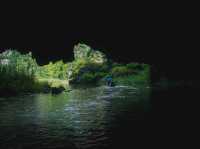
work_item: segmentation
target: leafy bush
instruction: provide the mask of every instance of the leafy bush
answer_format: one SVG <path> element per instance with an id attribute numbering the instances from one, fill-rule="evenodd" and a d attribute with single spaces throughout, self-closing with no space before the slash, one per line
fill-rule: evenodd
<path id="1" fill-rule="evenodd" d="M 126 64 L 126 65 L 128 69 L 139 70 L 137 69 L 141 70 L 142 69 L 142 65 L 138 63 L 130 63 Z"/>
<path id="2" fill-rule="evenodd" d="M 14 50 L 8 50 L 0 54 L 0 87 L 1 93 L 5 92 L 9 93 L 13 93 L 35 91 L 37 88 L 38 90 L 38 84 L 35 79 L 35 75 L 38 69 L 38 66 L 35 59 L 32 58 L 32 54 L 31 53 L 25 54 L 20 54 L 18 51 Z"/>
<path id="3" fill-rule="evenodd" d="M 82 83 L 97 83 L 97 81 L 98 81 L 107 75 L 107 73 L 103 72 L 94 72 L 96 73 L 89 72 L 85 72 L 87 73 L 83 73 L 79 78 L 79 82 Z"/>
<path id="4" fill-rule="evenodd" d="M 112 65 L 112 67 L 125 66 L 123 64 L 115 62 L 113 62 Z"/>
<path id="5" fill-rule="evenodd" d="M 125 66 L 117 66 L 113 68 L 112 67 L 111 74 L 116 77 L 117 76 L 125 76 L 133 74 L 135 72 L 133 70 L 128 68 Z"/>
<path id="6" fill-rule="evenodd" d="M 50 62 L 48 65 L 40 66 L 37 76 L 40 78 L 51 78 L 62 79 L 66 79 L 67 77 L 67 64 L 66 64 L 61 60 L 59 61 L 58 61 L 54 63 Z"/>
<path id="7" fill-rule="evenodd" d="M 128 85 L 132 86 L 137 85 L 142 85 L 149 84 L 150 82 L 150 71 L 147 69 L 144 70 L 137 73 L 138 74 L 131 75 L 125 76 L 127 77 L 121 76 L 115 77 L 114 80 L 115 84 L 120 85 Z"/>
<path id="8" fill-rule="evenodd" d="M 130 64 L 123 65 L 119 65 L 112 68 L 111 73 L 111 74 L 114 78 L 114 83 L 118 85 L 131 85 L 145 84 L 149 84 L 150 82 L 150 66 L 146 64 L 132 63 L 128 63 Z"/>
<path id="9" fill-rule="evenodd" d="M 10 77 L 10 76 L 14 76 L 23 75 L 31 77 L 34 76 L 37 71 L 38 66 L 35 59 L 32 58 L 32 54 L 30 53 L 22 55 L 18 51 L 14 50 L 8 50 L 0 54 L 0 72 L 2 75 L 0 76 L 7 75 Z"/>
<path id="10" fill-rule="evenodd" d="M 108 74 L 109 66 L 107 64 L 103 64 L 93 63 L 93 62 L 81 59 L 79 60 L 73 61 L 70 65 L 69 70 L 67 70 L 71 72 L 71 75 L 69 77 L 69 82 L 72 83 L 92 83 L 92 82 L 94 83 L 106 75 L 107 72 Z"/>
<path id="11" fill-rule="evenodd" d="M 80 79 L 80 82 L 87 83 L 91 83 L 96 81 L 96 76 L 94 74 L 90 73 L 86 73 L 82 74 L 82 75 Z"/>

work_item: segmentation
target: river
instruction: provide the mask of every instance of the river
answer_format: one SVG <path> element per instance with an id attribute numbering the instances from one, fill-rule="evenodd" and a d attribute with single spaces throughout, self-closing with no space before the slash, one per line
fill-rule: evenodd
<path id="1" fill-rule="evenodd" d="M 118 86 L 114 87 L 98 86 L 100 87 L 76 88 L 69 92 L 64 92 L 61 94 L 56 95 L 48 94 L 32 94 L 22 95 L 15 97 L 0 98 L 0 148 L 3 149 L 47 149 L 65 149 L 63 148 L 72 149 L 94 149 L 105 149 L 113 147 L 117 148 L 120 145 L 124 145 L 137 143 L 138 140 L 144 139 L 143 132 L 149 129 L 149 119 L 156 119 L 160 116 L 158 110 L 164 114 L 165 114 L 166 109 L 162 109 L 162 104 L 157 105 L 158 101 L 152 100 L 152 89 L 149 87 L 136 88 L 138 87 Z"/>

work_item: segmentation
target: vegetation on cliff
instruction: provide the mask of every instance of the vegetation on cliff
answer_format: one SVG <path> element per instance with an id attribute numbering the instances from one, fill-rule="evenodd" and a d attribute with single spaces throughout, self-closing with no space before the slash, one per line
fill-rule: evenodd
<path id="1" fill-rule="evenodd" d="M 54 88 L 64 88 L 66 89 L 68 85 L 73 84 L 105 84 L 105 77 L 112 76 L 113 80 L 116 85 L 129 85 L 144 84 L 149 83 L 150 79 L 150 66 L 146 64 L 132 63 L 127 64 L 111 63 L 108 59 L 105 54 L 100 51 L 91 48 L 91 47 L 84 44 L 77 44 L 74 48 L 74 60 L 71 62 L 65 63 L 61 60 L 54 63 L 49 61 L 49 65 L 39 66 L 36 61 L 32 56 L 31 51 L 27 54 L 22 54 L 13 49 L 10 49 L 0 54 L 0 93 L 5 92 L 12 92 L 16 93 L 21 92 L 29 92 L 48 91 Z"/>
<path id="2" fill-rule="evenodd" d="M 130 86 L 137 85 L 145 85 L 150 84 L 150 66 L 146 64 L 131 63 L 123 66 L 117 66 L 112 68 L 111 73 L 114 77 L 114 80 L 116 84 L 125 85 L 132 85 Z"/>
<path id="3" fill-rule="evenodd" d="M 105 84 L 105 78 L 108 76 L 112 76 L 113 80 L 114 80 L 114 84 L 119 85 L 129 85 L 146 84 L 150 82 L 150 66 L 146 64 L 133 63 L 125 64 L 116 63 L 112 63 L 106 58 L 105 54 L 99 51 L 97 51 L 88 46 L 84 44 L 78 44 L 74 49 L 74 61 L 68 64 L 68 79 L 70 84 L 81 84 L 90 83 Z"/>
<path id="4" fill-rule="evenodd" d="M 56 62 L 55 63 L 51 62 L 47 65 L 42 66 L 38 66 L 37 76 L 41 78 L 59 79 L 64 80 L 67 78 L 67 64 L 66 64 L 61 60 Z"/>
<path id="5" fill-rule="evenodd" d="M 15 50 L 10 49 L 0 54 L 0 93 L 3 94 L 10 94 L 22 92 L 38 91 L 45 86 L 45 84 L 37 82 L 35 78 L 36 73 L 38 68 L 38 66 L 35 59 L 32 58 L 32 54 L 31 53 L 25 54 L 21 54 Z"/>

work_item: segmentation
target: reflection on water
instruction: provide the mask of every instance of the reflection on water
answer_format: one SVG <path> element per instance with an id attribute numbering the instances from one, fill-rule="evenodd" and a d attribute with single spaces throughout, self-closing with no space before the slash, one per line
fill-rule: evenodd
<path id="1" fill-rule="evenodd" d="M 123 86 L 113 87 L 100 86 L 102 87 L 99 87 L 76 89 L 68 93 L 63 93 L 58 95 L 44 94 L 25 95 L 18 97 L 11 97 L 6 99 L 2 98 L 0 100 L 0 127 L 1 131 L 0 136 L 0 148 L 10 148 L 14 146 L 16 148 L 93 148 L 107 148 L 113 143 L 117 131 L 123 131 L 124 124 L 132 124 L 136 120 L 143 120 L 150 107 L 149 100 L 150 92 L 150 88 L 136 88 Z"/>

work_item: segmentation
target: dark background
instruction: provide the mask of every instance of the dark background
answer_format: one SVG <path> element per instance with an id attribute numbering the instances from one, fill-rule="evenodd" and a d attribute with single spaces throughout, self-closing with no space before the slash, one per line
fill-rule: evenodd
<path id="1" fill-rule="evenodd" d="M 81 41 L 95 48 L 102 49 L 112 59 L 119 62 L 144 62 L 152 65 L 152 75 L 155 80 L 163 76 L 176 80 L 193 80 L 193 83 L 198 81 L 200 76 L 199 67 L 199 22 L 198 9 L 189 6 L 189 4 L 182 5 L 183 2 L 177 4 L 173 3 L 155 4 L 150 4 L 144 3 L 140 5 L 134 4 L 115 4 L 118 2 L 100 4 L 95 1 L 96 5 L 83 5 L 79 3 L 72 5 L 64 4 L 60 7 L 55 4 L 49 5 L 50 1 L 47 4 L 33 5 L 29 7 L 18 8 L 10 13 L 12 9 L 9 4 L 9 9 L 5 10 L 0 14 L 6 15 L 0 18 L 0 40 L 1 52 L 7 48 L 17 48 L 24 52 L 31 50 L 40 64 L 45 64 L 50 60 L 54 61 L 61 59 L 68 61 L 72 60 L 73 45 Z M 191 119 L 197 120 L 199 116 L 197 115 L 199 107 L 195 107 L 198 96 L 199 89 L 187 89 L 177 89 L 170 91 L 165 91 L 158 93 L 152 93 L 152 116 L 149 118 L 159 122 L 152 123 L 152 128 L 150 123 L 146 123 L 151 131 L 149 138 L 156 144 L 163 141 L 164 144 L 171 144 L 170 139 L 178 145 L 183 144 L 188 142 L 189 136 L 193 139 L 195 135 L 187 135 L 187 132 L 197 132 L 191 120 L 189 127 L 186 122 Z M 137 133 L 141 135 L 142 144 L 147 133 L 139 132 L 145 128 L 140 125 L 134 124 L 133 128 L 139 128 L 135 135 L 138 139 Z M 179 144 L 178 138 L 186 139 Z M 185 120 L 177 125 L 176 125 L 179 119 Z M 119 145 L 122 140 L 120 138 Z"/>
<path id="2" fill-rule="evenodd" d="M 114 4 L 109 5 L 97 4 L 94 6 L 88 5 L 86 8 L 85 5 L 65 5 L 61 8 L 56 5 L 49 7 L 45 6 L 45 10 L 43 6 L 36 9 L 24 8 L 22 12 L 16 12 L 17 16 L 13 18 L 13 13 L 5 17 L 6 20 L 1 22 L 1 42 L 6 44 L 1 44 L 1 52 L 7 47 L 22 49 L 20 51 L 32 51 L 40 64 L 45 64 L 50 60 L 54 61 L 61 59 L 65 61 L 72 61 L 72 56 L 73 46 L 79 42 L 85 43 L 97 49 L 101 49 L 111 58 L 115 61 L 122 62 L 139 62 L 151 64 L 153 69 L 153 73 L 155 77 L 165 76 L 171 79 L 193 80 L 197 80 L 199 76 L 198 69 L 198 52 L 199 48 L 198 43 L 198 20 L 195 16 L 195 9 L 192 10 L 187 7 L 179 5 L 162 5 L 151 7 L 155 4 L 147 5 L 149 4 L 139 6 L 132 4 Z M 25 12 L 29 15 L 24 16 Z"/>

